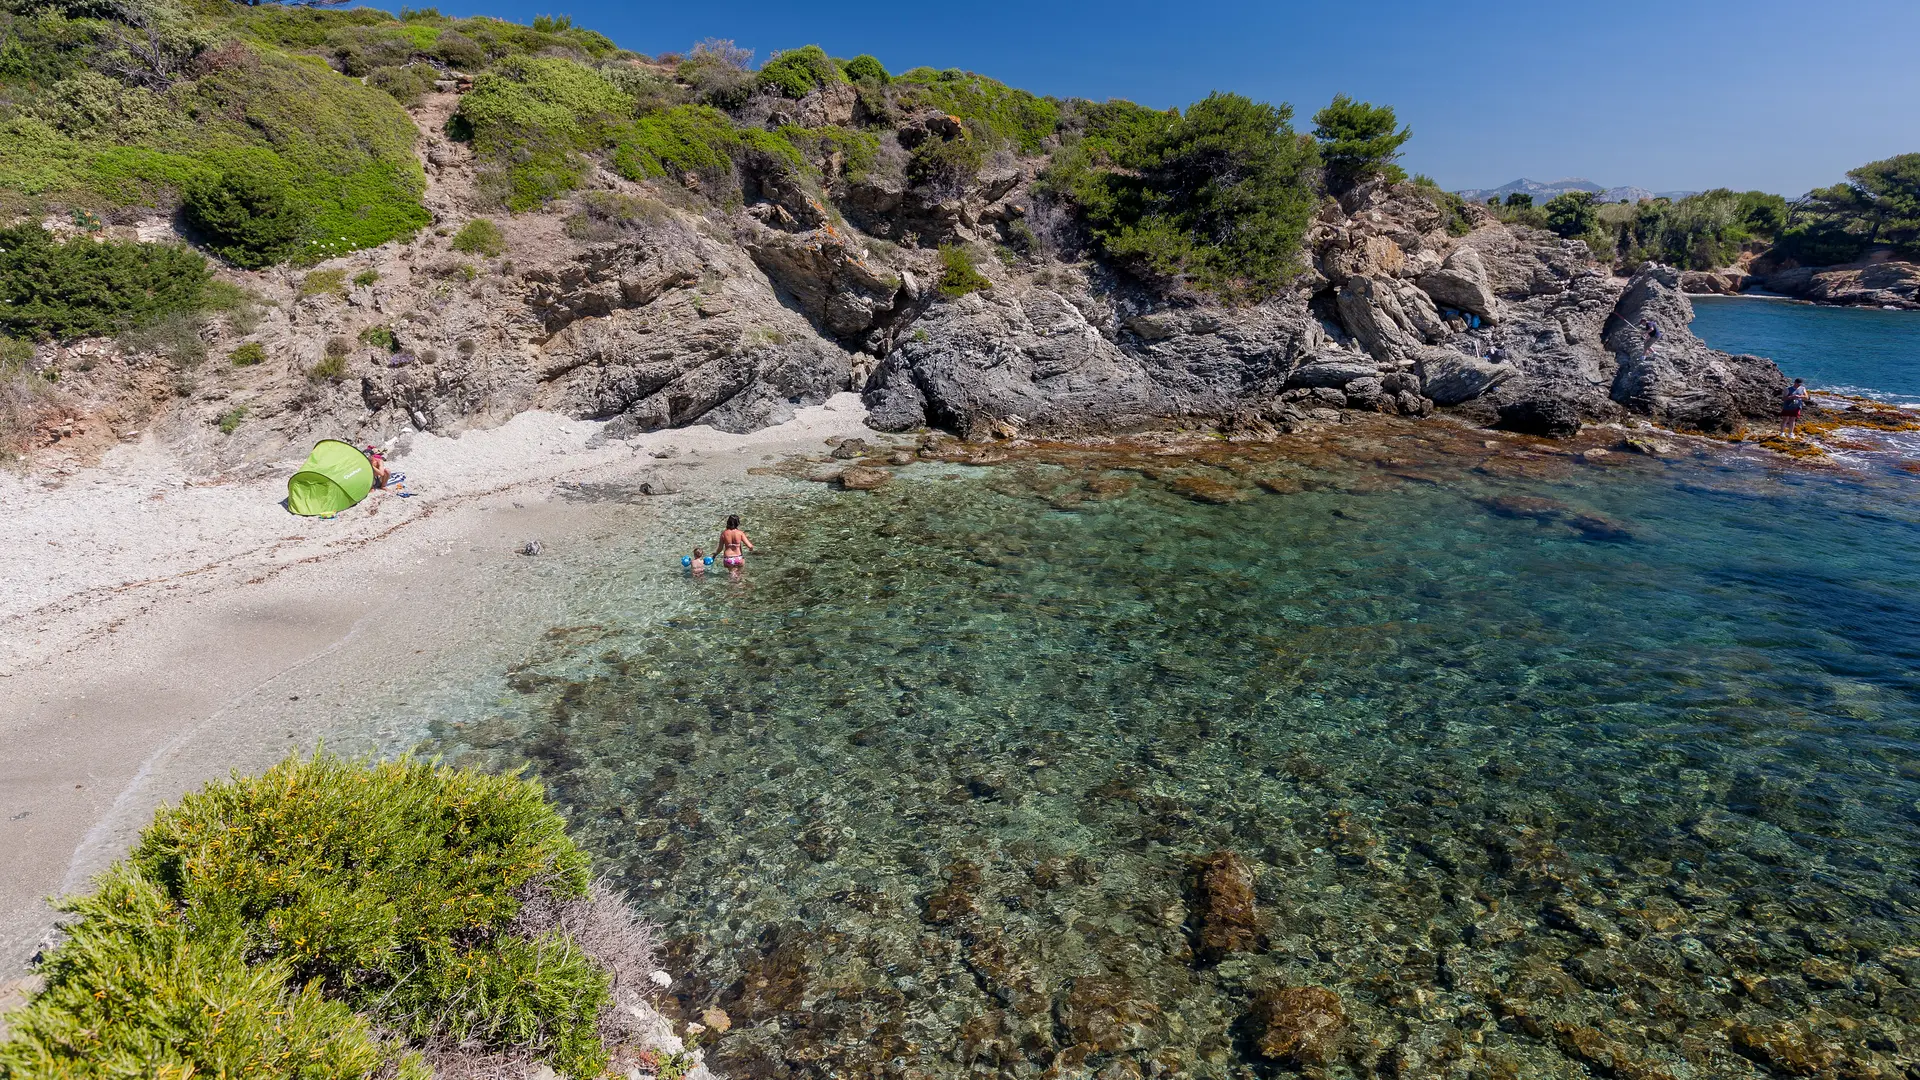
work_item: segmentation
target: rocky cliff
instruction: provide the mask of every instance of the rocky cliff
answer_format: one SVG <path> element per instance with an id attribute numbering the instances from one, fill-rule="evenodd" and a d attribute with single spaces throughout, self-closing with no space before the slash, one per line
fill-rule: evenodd
<path id="1" fill-rule="evenodd" d="M 103 339 L 41 350 L 37 365 L 58 368 L 77 422 L 97 446 L 150 429 L 215 469 L 286 456 L 320 434 L 380 442 L 417 428 L 449 433 L 536 407 L 613 421 L 609 434 L 699 423 L 739 432 L 772 424 L 841 390 L 862 390 L 881 429 L 944 428 L 968 436 L 1034 431 L 1067 435 L 1177 425 L 1272 433 L 1339 419 L 1344 409 L 1426 416 L 1438 407 L 1482 423 L 1555 436 L 1629 414 L 1672 426 L 1724 433 L 1772 412 L 1785 381 L 1772 362 L 1710 351 L 1686 329 L 1692 313 L 1675 271 L 1652 266 L 1628 281 L 1611 278 L 1580 244 L 1498 221 L 1470 206 L 1452 230 L 1438 193 L 1410 185 L 1368 184 L 1319 210 L 1295 285 L 1263 303 L 1237 306 L 1147 288 L 1065 241 L 1030 243 L 1055 211 L 1033 193 L 1044 158 L 1003 156 L 962 181 L 917 185 L 881 167 L 852 182 L 830 167 L 816 190 L 778 169 L 743 169 L 738 206 L 700 198 L 694 176 L 637 184 L 601 168 L 577 195 L 503 221 L 504 251 L 454 251 L 453 230 L 484 212 L 468 149 L 440 135 L 459 97 L 442 91 L 414 108 L 435 230 L 301 271 L 225 272 L 266 300 L 264 320 L 244 336 L 265 346 L 267 364 L 190 369 Z M 882 163 L 916 139 L 950 137 L 951 116 L 905 116 L 882 144 Z M 854 101 L 825 91 L 782 106 L 814 123 L 846 122 Z M 942 284 L 942 247 L 973 251 L 984 277 L 961 289 Z M 206 330 L 216 356 L 241 340 L 243 327 L 218 323 Z"/>

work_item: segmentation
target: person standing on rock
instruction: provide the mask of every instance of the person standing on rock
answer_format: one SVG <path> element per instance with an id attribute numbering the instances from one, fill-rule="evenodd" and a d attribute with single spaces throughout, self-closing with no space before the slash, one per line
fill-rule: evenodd
<path id="1" fill-rule="evenodd" d="M 718 545 L 723 565 L 737 578 L 744 565 L 744 553 L 753 550 L 754 546 L 742 528 L 739 515 L 730 515 L 720 537 Z"/>
<path id="2" fill-rule="evenodd" d="M 1784 395 L 1781 413 L 1782 435 L 1790 438 L 1797 436 L 1797 428 L 1808 394 L 1803 379 L 1796 378 Z"/>

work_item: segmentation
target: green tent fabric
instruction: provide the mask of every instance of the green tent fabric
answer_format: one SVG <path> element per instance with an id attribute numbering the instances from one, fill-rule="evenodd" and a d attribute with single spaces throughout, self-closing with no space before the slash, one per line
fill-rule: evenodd
<path id="1" fill-rule="evenodd" d="M 372 464 L 362 451 L 347 443 L 335 440 L 324 440 L 316 444 L 303 466 L 289 479 L 287 506 L 292 513 L 307 516 L 329 515 L 352 507 L 367 496 L 373 484 Z"/>

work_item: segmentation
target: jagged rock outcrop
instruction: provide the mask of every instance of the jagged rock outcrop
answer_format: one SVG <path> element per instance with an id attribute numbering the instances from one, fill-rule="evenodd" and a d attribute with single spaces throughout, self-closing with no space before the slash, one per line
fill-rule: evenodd
<path id="1" fill-rule="evenodd" d="M 700 422 L 728 431 L 749 431 L 788 419 L 797 405 L 817 403 L 855 384 L 852 355 L 809 321 L 807 313 L 784 306 L 746 251 L 674 222 L 631 239 L 591 246 L 572 261 L 527 269 L 530 305 L 552 332 L 536 347 L 540 403 L 574 415 L 621 419 L 621 427 L 641 431 Z M 829 246 L 772 230 L 762 230 L 768 246 L 785 244 L 766 262 L 792 271 L 785 280 L 804 289 L 809 267 L 820 274 L 814 315 L 828 325 L 848 325 L 863 318 L 855 302 L 837 303 L 832 283 L 839 280 L 850 297 L 871 295 L 847 277 L 846 262 L 819 253 Z"/>
<path id="2" fill-rule="evenodd" d="M 896 303 L 904 299 L 902 276 L 871 264 L 866 252 L 846 233 L 829 225 L 806 233 L 788 233 L 767 229 L 744 241 L 755 262 L 810 320 L 836 339 L 858 339 L 895 310 Z"/>
<path id="3" fill-rule="evenodd" d="M 1497 302 L 1485 262 L 1477 249 L 1464 245 L 1449 254 L 1440 269 L 1421 274 L 1417 283 L 1437 304 L 1471 313 L 1489 321 L 1497 321 Z"/>
<path id="4" fill-rule="evenodd" d="M 931 424 L 966 434 L 1002 426 L 1064 434 L 1137 428 L 1177 418 L 1225 419 L 1262 404 L 1273 404 L 1293 373 L 1325 340 L 1298 304 L 1276 304 L 1225 312 L 1209 309 L 1167 310 L 1122 324 L 1081 289 L 1026 285 L 976 293 L 932 305 L 880 365 L 866 392 L 874 427 L 895 431 Z"/>
<path id="5" fill-rule="evenodd" d="M 1920 309 L 1920 263 L 1887 261 L 1829 267 L 1802 267 L 1778 271 L 1761 280 L 1761 285 L 1768 291 L 1825 303 L 1910 309 Z"/>
<path id="6" fill-rule="evenodd" d="M 1685 329 L 1693 317 L 1692 304 L 1679 289 L 1679 272 L 1667 267 L 1649 266 L 1636 274 L 1607 322 L 1605 340 L 1616 359 L 1617 371 L 1610 389 L 1612 400 L 1660 423 L 1712 432 L 1732 432 L 1746 419 L 1775 416 L 1788 381 L 1772 361 L 1756 357 L 1728 355 L 1708 348 Z M 1659 330 L 1658 340 L 1651 340 L 1645 328 L 1649 323 Z"/>

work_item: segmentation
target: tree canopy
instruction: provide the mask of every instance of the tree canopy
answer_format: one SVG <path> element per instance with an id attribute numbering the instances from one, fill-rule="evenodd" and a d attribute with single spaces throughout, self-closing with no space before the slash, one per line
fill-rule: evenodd
<path id="1" fill-rule="evenodd" d="M 1152 277 L 1189 281 L 1224 294 L 1271 292 L 1295 272 L 1301 242 L 1317 199 L 1310 180 L 1319 159 L 1313 141 L 1293 131 L 1291 107 L 1256 102 L 1237 94 L 1215 92 L 1183 113 L 1159 113 L 1124 101 L 1089 107 L 1084 138 L 1062 153 L 1049 174 L 1049 186 L 1067 196 L 1083 212 L 1096 242 L 1114 259 Z"/>
<path id="2" fill-rule="evenodd" d="M 1339 94 L 1313 117 L 1314 135 L 1320 144 L 1320 155 L 1325 166 L 1327 188 L 1334 193 L 1341 193 L 1370 178 L 1381 176 L 1395 182 L 1405 180 L 1405 173 L 1395 162 L 1400 155 L 1400 148 L 1411 136 L 1411 129 L 1398 127 L 1394 108 L 1355 101 L 1349 95 Z"/>
<path id="3" fill-rule="evenodd" d="M 1790 226 L 1782 240 L 1788 253 L 1807 262 L 1839 262 L 1859 256 L 1870 245 L 1885 243 L 1909 252 L 1920 252 L 1920 153 L 1909 153 L 1864 165 L 1849 172 L 1847 182 L 1815 190 L 1789 210 Z"/>

